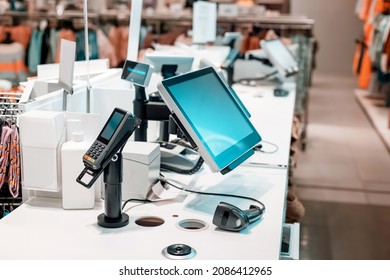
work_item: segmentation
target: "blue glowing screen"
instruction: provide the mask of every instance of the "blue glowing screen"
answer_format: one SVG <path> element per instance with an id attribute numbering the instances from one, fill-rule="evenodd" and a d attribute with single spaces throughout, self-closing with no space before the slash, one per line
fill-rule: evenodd
<path id="1" fill-rule="evenodd" d="M 107 122 L 100 135 L 99 136 L 99 140 L 104 143 L 107 144 L 110 140 L 121 122 L 124 116 L 124 114 L 114 111 L 111 116 L 109 120 Z"/>
<path id="2" fill-rule="evenodd" d="M 125 65 L 124 66 L 121 78 L 131 82 L 135 84 L 142 85 L 144 85 L 147 74 L 149 70 L 149 65 L 132 61 L 126 61 Z"/>
<path id="3" fill-rule="evenodd" d="M 215 72 L 210 72 L 205 75 L 201 75 L 187 80 L 184 82 L 168 85 L 168 91 L 196 134 L 213 158 L 217 158 L 216 163 L 220 166 L 226 165 L 239 156 L 239 154 L 251 148 L 248 142 L 258 143 L 261 139 L 257 132 L 224 84 L 220 80 Z"/>

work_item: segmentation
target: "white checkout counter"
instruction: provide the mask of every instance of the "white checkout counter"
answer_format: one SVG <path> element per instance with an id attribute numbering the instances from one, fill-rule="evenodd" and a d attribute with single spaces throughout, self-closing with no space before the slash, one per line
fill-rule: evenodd
<path id="1" fill-rule="evenodd" d="M 241 166 L 226 175 L 210 173 L 207 167 L 203 167 L 199 173 L 193 176 L 166 174 L 167 179 L 173 178 L 172 183 L 180 185 L 177 181 L 185 183 L 185 188 L 204 191 L 229 193 L 257 198 L 265 204 L 266 210 L 262 218 L 243 231 L 238 233 L 219 230 L 212 223 L 213 213 L 219 201 L 226 201 L 244 209 L 249 209 L 250 201 L 221 197 L 199 195 L 182 192 L 172 201 L 144 204 L 128 204 L 124 210 L 130 217 L 130 225 L 117 229 L 102 228 L 97 225 L 97 216 L 103 212 L 103 203 L 99 203 L 91 210 L 64 210 L 60 199 L 39 197 L 32 198 L 0 221 L 0 235 L 4 237 L 1 245 L 0 259 L 167 259 L 161 252 L 170 244 L 185 243 L 197 251 L 192 260 L 276 259 L 280 258 L 288 173 L 288 161 L 295 93 L 293 86 L 288 97 L 274 97 L 272 87 L 256 88 L 238 86 L 236 89 L 252 116 L 252 121 L 264 140 L 277 144 L 279 149 L 276 153 L 268 154 L 258 152 Z M 165 221 L 162 225 L 154 227 L 137 226 L 136 220 L 143 217 L 158 217 Z"/>

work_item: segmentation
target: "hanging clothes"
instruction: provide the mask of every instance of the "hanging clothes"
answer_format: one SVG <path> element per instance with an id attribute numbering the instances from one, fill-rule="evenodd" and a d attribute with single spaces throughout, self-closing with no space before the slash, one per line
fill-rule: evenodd
<path id="1" fill-rule="evenodd" d="M 49 27 L 46 27 L 43 31 L 42 39 L 41 54 L 40 64 L 45 64 L 52 63 L 54 62 L 52 54 L 52 48 L 51 50 L 50 40 L 51 32 Z"/>
<path id="2" fill-rule="evenodd" d="M 119 56 L 119 60 L 120 62 L 124 62 L 127 58 L 128 43 L 129 33 L 129 27 L 127 26 L 121 26 L 119 27 L 120 45 Z"/>
<path id="3" fill-rule="evenodd" d="M 359 14 L 359 18 L 363 21 L 366 21 L 368 17 L 369 12 L 371 5 L 371 0 L 363 0 L 363 3 L 361 5 L 361 9 Z"/>
<path id="4" fill-rule="evenodd" d="M 353 57 L 352 73 L 356 75 L 358 75 L 360 74 L 362 62 L 365 50 L 366 47 L 363 39 L 358 39 L 360 40 L 356 40 L 354 56 Z"/>
<path id="5" fill-rule="evenodd" d="M 79 61 L 84 60 L 86 59 L 85 48 L 85 39 L 84 30 L 83 30 L 76 32 L 76 60 Z M 99 58 L 99 54 L 97 36 L 96 32 L 93 30 L 89 30 L 88 33 L 89 54 L 89 59 L 97 59 Z"/>
<path id="6" fill-rule="evenodd" d="M 0 188 L 3 188 L 2 187 L 8 178 L 9 155 L 10 153 L 11 139 L 12 129 L 6 125 L 3 125 L 2 130 L 0 146 Z"/>
<path id="7" fill-rule="evenodd" d="M 371 64 L 371 60 L 368 53 L 367 48 L 364 52 L 360 68 L 359 76 L 358 80 L 358 84 L 359 88 L 366 89 L 367 89 L 370 83 L 371 75 L 371 70 L 372 68 Z"/>
<path id="8" fill-rule="evenodd" d="M 355 7 L 355 14 L 359 16 L 361 11 L 364 7 L 364 2 L 366 1 L 362 0 L 357 0 Z"/>
<path id="9" fill-rule="evenodd" d="M 24 48 L 21 44 L 17 42 L 6 44 L 0 44 L 0 79 L 4 79 L 12 82 L 12 86 L 18 86 L 20 82 L 27 80 L 27 68 L 24 62 L 25 52 Z"/>
<path id="10" fill-rule="evenodd" d="M 364 46 L 365 46 L 363 55 L 356 52 L 362 51 L 357 49 L 355 53 L 355 58 L 353 64 L 353 69 L 356 69 L 357 61 L 359 66 L 358 76 L 358 86 L 363 89 L 366 89 L 370 87 L 370 82 L 376 80 L 372 78 L 373 70 L 377 70 L 382 63 L 383 52 L 381 52 L 382 47 L 382 37 L 387 36 L 386 32 L 382 33 L 386 27 L 386 24 L 383 20 L 383 13 L 389 10 L 390 6 L 389 1 L 383 0 L 365 0 L 356 6 L 360 8 L 359 18 L 364 21 L 364 25 L 363 29 L 364 35 Z"/>
<path id="11" fill-rule="evenodd" d="M 106 27 L 102 30 L 107 30 L 108 38 L 112 45 L 115 51 L 115 54 L 118 61 L 118 65 L 122 60 L 121 55 L 121 44 L 123 43 L 121 38 L 121 34 L 119 28 L 114 25 L 106 25 Z"/>
<path id="12" fill-rule="evenodd" d="M 19 135 L 17 126 L 13 123 L 11 126 L 12 133 L 11 131 L 10 140 L 9 165 L 8 180 L 9 190 L 11 194 L 14 198 L 19 196 L 20 182 L 20 178 L 21 174 L 20 169 L 20 150 Z"/>
<path id="13" fill-rule="evenodd" d="M 26 51 L 30 42 L 31 37 L 32 33 L 32 29 L 30 26 L 24 25 L 18 25 L 13 27 L 5 26 L 0 26 L 0 43 L 4 40 L 7 33 L 8 31 L 11 35 L 11 39 L 12 41 L 20 43 L 23 47 L 25 51 Z"/>
<path id="14" fill-rule="evenodd" d="M 116 67 L 118 64 L 118 60 L 113 46 L 106 35 L 105 34 L 101 29 L 97 29 L 97 41 L 99 48 L 98 47 L 99 53 L 99 58 L 108 58 L 111 67 Z"/>
<path id="15" fill-rule="evenodd" d="M 50 31 L 49 41 L 50 47 L 50 52 L 47 59 L 48 61 L 48 63 L 54 63 L 56 60 L 57 48 L 59 33 L 55 28 L 51 28 Z"/>
<path id="16" fill-rule="evenodd" d="M 31 73 L 36 73 L 37 71 L 37 66 L 42 63 L 41 62 L 41 51 L 42 47 L 43 31 L 42 31 L 37 28 L 33 30 L 33 31 L 28 52 L 28 68 Z"/>
<path id="17" fill-rule="evenodd" d="M 55 56 L 55 63 L 59 63 L 60 62 L 61 40 L 61 39 L 65 39 L 71 41 L 76 42 L 76 34 L 72 29 L 64 28 L 58 32 L 57 41 L 57 48 Z"/>
<path id="18" fill-rule="evenodd" d="M 362 57 L 365 59 L 364 72 L 359 74 L 359 86 L 368 89 L 368 93 L 378 95 L 385 96 L 389 93 L 390 77 L 390 61 L 389 57 L 390 51 L 390 42 L 389 38 L 390 26 L 390 16 L 383 14 L 377 14 L 374 19 L 371 25 L 373 31 L 371 35 L 367 52 L 368 52 L 368 57 Z M 372 3 L 376 4 L 381 3 L 382 10 L 384 6 L 384 2 L 377 1 Z M 367 61 L 370 60 L 370 63 Z"/>

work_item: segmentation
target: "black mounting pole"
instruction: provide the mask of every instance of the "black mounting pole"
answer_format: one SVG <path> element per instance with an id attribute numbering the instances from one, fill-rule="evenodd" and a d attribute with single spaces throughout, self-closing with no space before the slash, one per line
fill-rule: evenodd
<path id="1" fill-rule="evenodd" d="M 160 141 L 168 141 L 169 137 L 168 128 L 168 123 L 171 112 L 163 101 L 159 101 L 149 100 L 146 97 L 145 88 L 138 85 L 134 85 L 135 89 L 135 100 L 133 101 L 134 115 L 142 121 L 134 133 L 134 141 L 140 141 L 147 142 L 147 135 L 148 121 L 161 121 L 160 132 Z"/>
<path id="2" fill-rule="evenodd" d="M 125 226 L 129 223 L 129 217 L 126 213 L 122 213 L 121 205 L 122 203 L 122 199 L 121 195 L 123 176 L 123 158 L 121 153 L 117 153 L 111 160 L 109 164 L 105 167 L 104 172 L 105 197 L 104 200 L 105 212 L 98 216 L 98 225 L 107 228 L 119 228 Z"/>
<path id="3" fill-rule="evenodd" d="M 134 140 L 137 141 L 141 141 L 146 142 L 147 140 L 147 134 L 148 122 L 143 120 L 146 120 L 146 107 L 148 103 L 148 101 L 146 97 L 145 88 L 134 84 L 135 90 L 135 98 L 133 102 L 134 114 L 137 118 L 142 120 L 141 124 L 137 128 L 134 133 Z"/>

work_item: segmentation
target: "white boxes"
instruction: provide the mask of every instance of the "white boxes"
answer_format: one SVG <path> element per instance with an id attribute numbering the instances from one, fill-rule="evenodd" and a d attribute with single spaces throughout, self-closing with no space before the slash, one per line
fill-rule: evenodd
<path id="1" fill-rule="evenodd" d="M 95 188 L 96 182 L 91 188 L 87 189 L 76 181 L 77 176 L 79 175 L 84 168 L 82 157 L 89 148 L 92 143 L 84 141 L 84 134 L 80 131 L 73 131 L 73 139 L 63 144 L 61 150 L 61 159 L 62 181 L 62 204 L 64 209 L 90 209 L 94 207 L 95 199 Z"/>
<path id="2" fill-rule="evenodd" d="M 22 179 L 24 188 L 29 189 L 52 191 L 59 191 L 61 185 L 61 181 L 59 169 L 59 155 L 62 142 L 64 137 L 65 120 L 63 112 L 41 111 L 30 111 L 23 114 L 19 117 L 19 121 L 22 156 Z"/>
<path id="3" fill-rule="evenodd" d="M 239 12 L 239 8 L 237 4 L 224 3 L 220 3 L 218 6 L 218 15 L 221 16 L 230 17 L 234 17 L 238 16 Z"/>
<path id="4" fill-rule="evenodd" d="M 158 143 L 135 142 L 129 141 L 124 148 L 123 153 L 123 172 L 122 195 L 122 200 L 125 200 L 133 198 L 140 199 L 145 199 L 153 184 L 155 184 L 159 177 L 160 167 L 160 148 Z"/>

